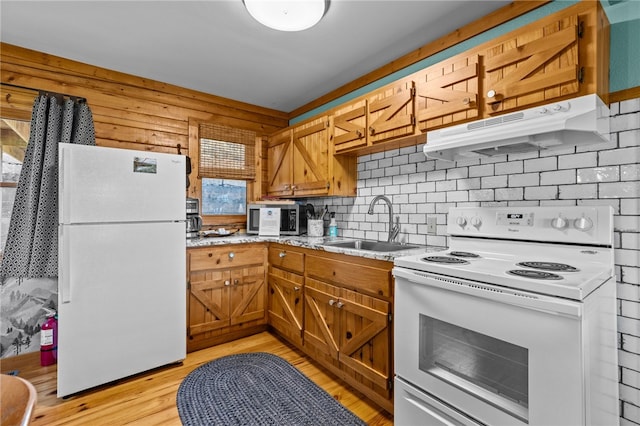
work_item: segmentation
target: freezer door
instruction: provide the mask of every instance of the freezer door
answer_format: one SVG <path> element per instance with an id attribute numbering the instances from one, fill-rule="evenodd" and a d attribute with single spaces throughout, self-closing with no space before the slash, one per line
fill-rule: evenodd
<path id="1" fill-rule="evenodd" d="M 62 397 L 121 378 L 182 360 L 186 357 L 186 266 L 184 224 L 179 222 L 156 224 L 141 223 L 72 225 L 59 227 L 60 266 L 59 270 L 58 377 L 58 396 Z"/>
<path id="2" fill-rule="evenodd" d="M 185 156 L 178 155 L 61 143 L 59 147 L 59 213 L 60 223 L 66 224 L 77 223 L 96 223 L 185 220 Z"/>

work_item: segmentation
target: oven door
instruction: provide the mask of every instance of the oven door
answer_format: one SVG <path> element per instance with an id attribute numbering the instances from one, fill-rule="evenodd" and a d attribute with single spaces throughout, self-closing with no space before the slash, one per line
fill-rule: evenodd
<path id="1" fill-rule="evenodd" d="M 578 302 L 515 291 L 490 285 L 396 267 L 393 271 L 395 276 L 395 371 L 397 376 L 479 422 L 491 425 L 569 425 L 584 424 L 585 418 L 581 327 L 582 305 Z"/>

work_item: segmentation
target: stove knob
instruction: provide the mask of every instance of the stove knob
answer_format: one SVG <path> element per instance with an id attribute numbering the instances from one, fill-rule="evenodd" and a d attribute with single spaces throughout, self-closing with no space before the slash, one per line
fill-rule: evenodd
<path id="1" fill-rule="evenodd" d="M 471 220 L 471 225 L 478 229 L 479 229 L 482 224 L 482 221 L 480 217 L 473 217 Z"/>
<path id="2" fill-rule="evenodd" d="M 552 219 L 551 224 L 553 228 L 561 230 L 567 227 L 568 223 L 566 219 L 562 217 L 558 216 L 557 218 Z"/>
<path id="3" fill-rule="evenodd" d="M 574 222 L 574 227 L 578 230 L 585 232 L 589 230 L 593 227 L 593 223 L 591 219 L 584 217 L 583 217 L 576 219 Z"/>
<path id="4" fill-rule="evenodd" d="M 467 219 L 461 216 L 456 219 L 457 226 L 458 225 L 462 228 L 464 228 L 467 223 Z"/>

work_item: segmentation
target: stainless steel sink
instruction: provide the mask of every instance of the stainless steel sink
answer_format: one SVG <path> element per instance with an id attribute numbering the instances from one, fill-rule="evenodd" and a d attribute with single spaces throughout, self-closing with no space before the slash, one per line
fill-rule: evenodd
<path id="1" fill-rule="evenodd" d="M 405 244 L 394 242 L 390 242 L 367 240 L 349 240 L 347 241 L 332 241 L 326 242 L 322 245 L 336 247 L 354 249 L 371 251 L 384 252 L 397 251 L 418 248 L 421 246 Z"/>

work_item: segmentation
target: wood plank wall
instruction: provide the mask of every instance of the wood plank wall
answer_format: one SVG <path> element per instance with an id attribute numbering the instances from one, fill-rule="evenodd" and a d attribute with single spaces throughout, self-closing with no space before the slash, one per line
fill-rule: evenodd
<path id="1" fill-rule="evenodd" d="M 34 99 L 38 91 L 48 91 L 85 98 L 93 111 L 97 145 L 130 149 L 177 153 L 180 144 L 182 154 L 188 154 L 188 120 L 212 121 L 225 125 L 252 130 L 260 136 L 267 135 L 288 125 L 288 114 L 139 77 L 109 70 L 0 42 L 0 90 L 1 96 L 0 105 L 2 117 L 29 120 Z M 32 89 L 26 90 L 15 86 Z"/>

